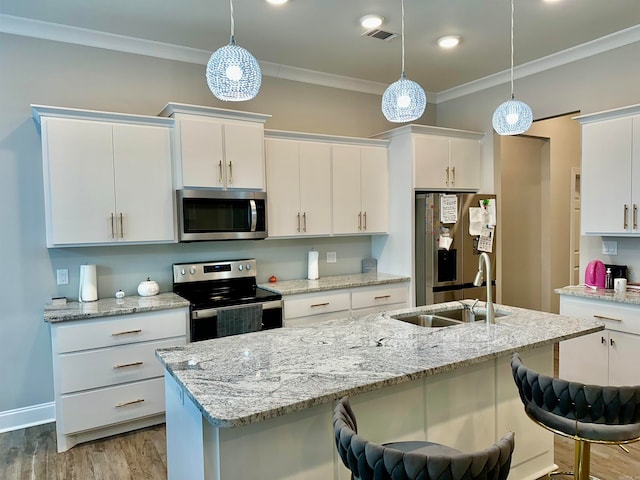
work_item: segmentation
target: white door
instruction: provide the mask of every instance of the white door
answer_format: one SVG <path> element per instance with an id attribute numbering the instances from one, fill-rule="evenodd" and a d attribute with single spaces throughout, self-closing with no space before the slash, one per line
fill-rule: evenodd
<path id="1" fill-rule="evenodd" d="M 424 135 L 416 135 L 414 138 L 414 178 L 415 188 L 448 188 L 451 179 L 449 169 L 449 139 L 445 137 L 441 137 Z"/>
<path id="2" fill-rule="evenodd" d="M 388 231 L 389 225 L 389 176 L 387 156 L 387 152 L 385 147 L 361 147 L 361 193 L 363 216 L 363 230 L 368 233 L 384 233 Z"/>
<path id="3" fill-rule="evenodd" d="M 180 116 L 179 123 L 182 183 L 184 187 L 197 187 L 224 188 L 224 173 L 225 172 L 222 130 L 222 122 L 214 119 L 192 116 Z"/>
<path id="4" fill-rule="evenodd" d="M 617 386 L 640 385 L 640 373 L 637 366 L 640 355 L 640 336 L 624 333 L 612 331 L 609 335 L 609 385 Z"/>
<path id="5" fill-rule="evenodd" d="M 112 229 L 112 216 L 115 212 L 112 142 L 111 124 L 93 121 L 50 118 L 44 118 L 43 123 L 43 135 L 46 135 L 45 168 L 45 193 L 48 211 L 47 240 L 48 246 L 70 244 L 111 242 L 115 240 L 115 233 Z"/>
<path id="6" fill-rule="evenodd" d="M 225 152 L 224 163 L 224 173 L 226 180 L 226 189 L 251 189 L 264 190 L 265 184 L 264 177 L 264 154 L 263 150 L 264 132 L 262 124 L 239 123 L 225 123 L 224 128 L 224 148 Z"/>
<path id="7" fill-rule="evenodd" d="M 308 235 L 327 235 L 331 233 L 332 220 L 331 199 L 331 145 L 327 143 L 313 142 L 299 142 L 300 196 L 300 208 L 302 215 L 301 233 Z"/>
<path id="8" fill-rule="evenodd" d="M 360 147 L 349 145 L 333 145 L 332 149 L 333 183 L 333 234 L 339 234 L 362 233 L 362 221 L 360 171 Z"/>
<path id="9" fill-rule="evenodd" d="M 608 344 L 609 340 L 607 330 L 560 342 L 559 347 L 559 377 L 566 380 L 598 385 L 607 385 L 608 381 L 608 361 L 609 349 Z"/>
<path id="10" fill-rule="evenodd" d="M 477 140 L 471 139 L 451 138 L 449 141 L 450 169 L 449 174 L 450 178 L 449 187 L 451 188 L 469 190 L 479 190 L 481 186 L 481 143 Z"/>
<path id="11" fill-rule="evenodd" d="M 267 189 L 268 213 L 268 237 L 291 236 L 301 235 L 301 228 L 299 166 L 298 159 L 298 142 L 289 140 L 275 139 L 265 139 L 266 155 Z"/>
<path id="12" fill-rule="evenodd" d="M 138 242 L 145 241 L 171 241 L 175 239 L 174 228 L 174 210 L 171 170 L 171 158 L 170 129 L 166 127 L 141 125 L 115 124 L 113 128 L 114 172 L 116 191 L 117 236 L 120 241 Z"/>

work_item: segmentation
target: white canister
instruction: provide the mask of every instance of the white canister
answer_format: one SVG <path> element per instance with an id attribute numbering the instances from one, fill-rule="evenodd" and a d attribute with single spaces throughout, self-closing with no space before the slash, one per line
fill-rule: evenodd
<path id="1" fill-rule="evenodd" d="M 319 256 L 318 251 L 313 250 L 308 252 L 308 280 L 315 280 L 319 278 L 318 264 Z"/>
<path id="2" fill-rule="evenodd" d="M 627 284 L 627 279 L 625 278 L 615 278 L 613 282 L 614 290 L 617 293 L 622 293 L 626 292 Z"/>
<path id="3" fill-rule="evenodd" d="M 143 297 L 154 296 L 159 293 L 159 286 L 157 282 L 152 280 L 147 276 L 147 280 L 142 282 L 138 286 L 137 291 L 139 295 Z"/>
<path id="4" fill-rule="evenodd" d="M 97 280 L 96 265 L 81 265 L 80 269 L 79 292 L 78 296 L 79 302 L 90 302 L 98 300 L 97 289 Z"/>

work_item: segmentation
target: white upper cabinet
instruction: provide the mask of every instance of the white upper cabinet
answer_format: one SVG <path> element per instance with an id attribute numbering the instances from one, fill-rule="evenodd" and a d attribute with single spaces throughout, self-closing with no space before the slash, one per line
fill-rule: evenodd
<path id="1" fill-rule="evenodd" d="M 173 117 L 176 121 L 176 151 L 175 164 L 176 188 L 193 188 L 248 189 L 265 190 L 264 141 L 264 122 L 271 116 L 215 108 L 169 103 L 159 115 Z"/>
<path id="2" fill-rule="evenodd" d="M 265 142 L 266 148 L 266 156 L 268 215 L 268 229 L 270 237 L 308 236 L 329 235 L 331 231 L 331 145 L 327 143 L 276 138 L 267 138 Z"/>
<path id="3" fill-rule="evenodd" d="M 33 106 L 34 117 L 41 123 L 47 241 L 47 247 L 98 244 L 176 242 L 174 202 L 171 171 L 171 122 L 164 119 L 38 106 Z"/>
<path id="4" fill-rule="evenodd" d="M 481 186 L 481 145 L 478 137 L 470 138 L 450 137 L 425 134 L 414 135 L 414 188 L 419 189 L 453 190 L 478 191 Z"/>
<path id="5" fill-rule="evenodd" d="M 388 163 L 386 147 L 375 146 L 334 144 L 332 157 L 333 173 L 333 234 L 361 234 L 384 233 L 388 232 L 389 218 L 389 178 Z"/>
<path id="6" fill-rule="evenodd" d="M 611 235 L 634 236 L 640 235 L 639 217 L 640 197 L 640 105 L 600 113 L 582 116 L 577 118 L 582 124 L 581 206 L 581 230 L 584 235 Z"/>

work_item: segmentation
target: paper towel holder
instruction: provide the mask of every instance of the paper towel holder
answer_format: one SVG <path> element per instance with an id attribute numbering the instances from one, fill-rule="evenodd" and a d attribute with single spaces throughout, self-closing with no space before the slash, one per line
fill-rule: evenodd
<path id="1" fill-rule="evenodd" d="M 319 277 L 318 261 L 319 259 L 319 252 L 313 249 L 308 252 L 308 274 L 307 276 L 308 280 L 317 280 Z"/>

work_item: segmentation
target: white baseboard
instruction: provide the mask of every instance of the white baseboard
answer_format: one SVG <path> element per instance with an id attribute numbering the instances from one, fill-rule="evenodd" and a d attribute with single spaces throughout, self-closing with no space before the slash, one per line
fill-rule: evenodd
<path id="1" fill-rule="evenodd" d="M 4 411 L 0 412 L 0 433 L 6 432 L 41 424 L 55 422 L 55 402 L 50 402 L 17 409 Z"/>

